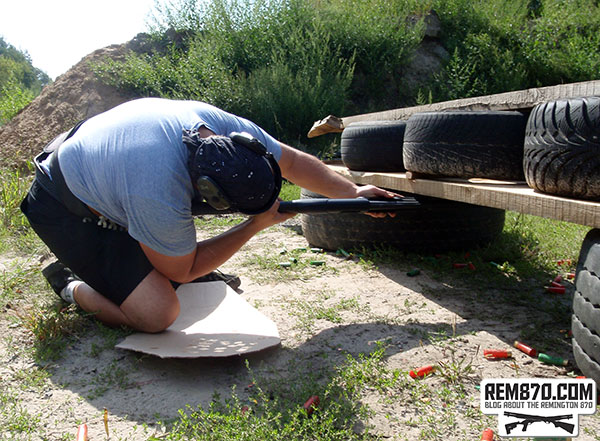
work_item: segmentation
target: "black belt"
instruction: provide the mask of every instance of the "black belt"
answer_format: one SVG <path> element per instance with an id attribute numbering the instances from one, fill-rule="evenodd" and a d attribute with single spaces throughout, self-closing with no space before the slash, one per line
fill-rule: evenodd
<path id="1" fill-rule="evenodd" d="M 38 155 L 33 159 L 36 167 L 36 179 L 41 186 L 51 195 L 60 202 L 73 214 L 82 217 L 89 217 L 94 215 L 88 207 L 71 192 L 66 183 L 59 164 L 58 157 L 58 151 L 61 144 L 73 135 L 83 122 L 83 120 L 68 132 L 63 133 L 57 137 L 45 147 L 43 152 Z M 49 157 L 48 165 L 50 176 L 48 176 L 40 164 Z"/>

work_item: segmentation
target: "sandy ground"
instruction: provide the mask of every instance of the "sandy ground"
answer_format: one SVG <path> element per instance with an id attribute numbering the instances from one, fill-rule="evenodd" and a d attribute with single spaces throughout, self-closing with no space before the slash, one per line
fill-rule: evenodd
<path id="1" fill-rule="evenodd" d="M 317 369 L 332 370 L 350 354 L 371 353 L 379 340 L 386 343 L 385 363 L 391 369 L 405 370 L 438 362 L 471 364 L 474 370 L 460 379 L 467 392 L 463 400 L 453 404 L 456 420 L 444 434 L 444 439 L 480 439 L 479 395 L 476 386 L 485 378 L 539 377 L 564 378 L 574 369 L 544 365 L 515 350 L 515 360 L 490 362 L 482 357 L 483 348 L 508 348 L 532 322 L 535 306 L 526 307 L 504 304 L 500 295 L 491 290 L 483 295 L 470 289 L 467 283 L 441 281 L 424 271 L 417 277 L 406 276 L 408 268 L 401 265 L 375 268 L 327 252 L 319 257 L 327 262 L 322 267 L 309 267 L 295 281 L 272 270 L 267 277 L 257 277 L 257 268 L 251 262 L 265 255 L 277 255 L 281 250 L 307 246 L 305 239 L 297 233 L 298 225 L 293 222 L 287 227 L 276 227 L 256 237 L 222 269 L 240 274 L 242 281 L 242 297 L 277 323 L 282 342 L 280 346 L 249 356 L 250 366 L 258 373 L 284 375 L 293 363 L 304 362 Z M 179 409 L 209 403 L 215 392 L 226 398 L 234 385 L 242 396 L 251 379 L 243 358 L 211 359 L 164 359 L 106 346 L 107 338 L 98 332 L 76 339 L 65 352 L 64 357 L 45 368 L 51 376 L 41 388 L 16 389 L 20 404 L 32 415 L 39 415 L 50 439 L 60 439 L 65 434 L 75 434 L 78 423 L 88 421 L 90 440 L 106 439 L 102 415 L 105 407 L 109 413 L 110 439 L 139 440 L 161 431 L 156 420 L 168 421 L 176 417 Z M 392 439 L 422 439 L 424 428 L 414 422 L 423 417 L 420 410 L 403 400 L 400 392 L 387 401 L 374 391 L 367 391 L 362 399 L 373 411 L 369 424 L 375 426 L 375 432 Z M 36 368 L 32 358 L 13 347 L 31 344 L 31 338 L 23 328 L 2 320 L 5 337 L 0 340 L 0 378 L 16 386 L 20 373 Z M 353 300 L 352 307 L 339 309 L 341 323 L 320 319 L 307 322 L 301 310 L 301 305 L 338 306 L 342 300 Z M 600 432 L 600 419 L 596 416 L 580 418 L 581 440 L 593 440 Z M 443 378 L 435 375 L 425 380 L 431 386 L 443 384 Z M 0 439 L 14 439 L 6 433 L 0 429 Z M 494 428 L 498 421 L 492 416 L 488 423 Z"/>

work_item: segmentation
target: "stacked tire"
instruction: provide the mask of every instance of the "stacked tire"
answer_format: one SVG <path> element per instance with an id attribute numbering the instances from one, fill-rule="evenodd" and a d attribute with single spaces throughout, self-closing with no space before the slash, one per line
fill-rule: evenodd
<path id="1" fill-rule="evenodd" d="M 600 200 L 600 97 L 595 97 L 551 101 L 538 105 L 532 111 L 528 120 L 524 145 L 524 167 L 526 180 L 529 186 L 540 192 L 579 199 Z"/>
<path id="2" fill-rule="evenodd" d="M 344 165 L 350 170 L 386 172 L 400 172 L 405 171 L 403 160 L 403 145 L 406 121 L 364 121 L 350 124 L 342 133 L 341 140 L 341 155 Z"/>
<path id="3" fill-rule="evenodd" d="M 466 178 L 481 178 L 505 180 L 524 180 L 523 171 L 523 142 L 527 118 L 519 112 L 483 111 L 453 111 L 451 112 L 429 112 L 414 114 L 408 119 L 403 148 L 403 160 L 407 170 L 427 175 Z"/>

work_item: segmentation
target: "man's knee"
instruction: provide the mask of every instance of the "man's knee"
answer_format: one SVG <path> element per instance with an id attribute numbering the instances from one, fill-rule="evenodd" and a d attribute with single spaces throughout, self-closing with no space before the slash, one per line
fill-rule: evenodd
<path id="1" fill-rule="evenodd" d="M 175 321 L 179 314 L 180 310 L 181 309 L 178 301 L 168 306 L 155 311 L 143 317 L 139 317 L 133 325 L 133 327 L 140 331 L 150 333 L 157 333 L 165 330 Z"/>
<path id="2" fill-rule="evenodd" d="M 167 279 L 162 276 L 158 276 L 154 270 L 128 297 L 121 306 L 121 310 L 128 319 L 130 326 L 140 331 L 152 333 L 161 332 L 170 326 L 175 320 L 179 314 L 180 310 L 180 306 L 179 301 L 175 292 Z"/>

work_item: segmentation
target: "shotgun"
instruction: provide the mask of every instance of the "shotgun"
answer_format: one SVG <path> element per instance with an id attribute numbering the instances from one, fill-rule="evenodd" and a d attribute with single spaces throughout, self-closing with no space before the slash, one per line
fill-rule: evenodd
<path id="1" fill-rule="evenodd" d="M 421 205 L 414 197 L 398 197 L 391 199 L 369 199 L 362 197 L 358 198 L 336 199 L 321 198 L 307 199 L 301 199 L 289 201 L 280 201 L 279 212 L 288 212 L 314 214 L 358 212 L 385 212 L 396 211 Z M 233 209 L 218 210 L 203 202 L 201 203 L 194 202 L 192 205 L 192 215 L 199 215 L 228 214 L 237 212 Z"/>

